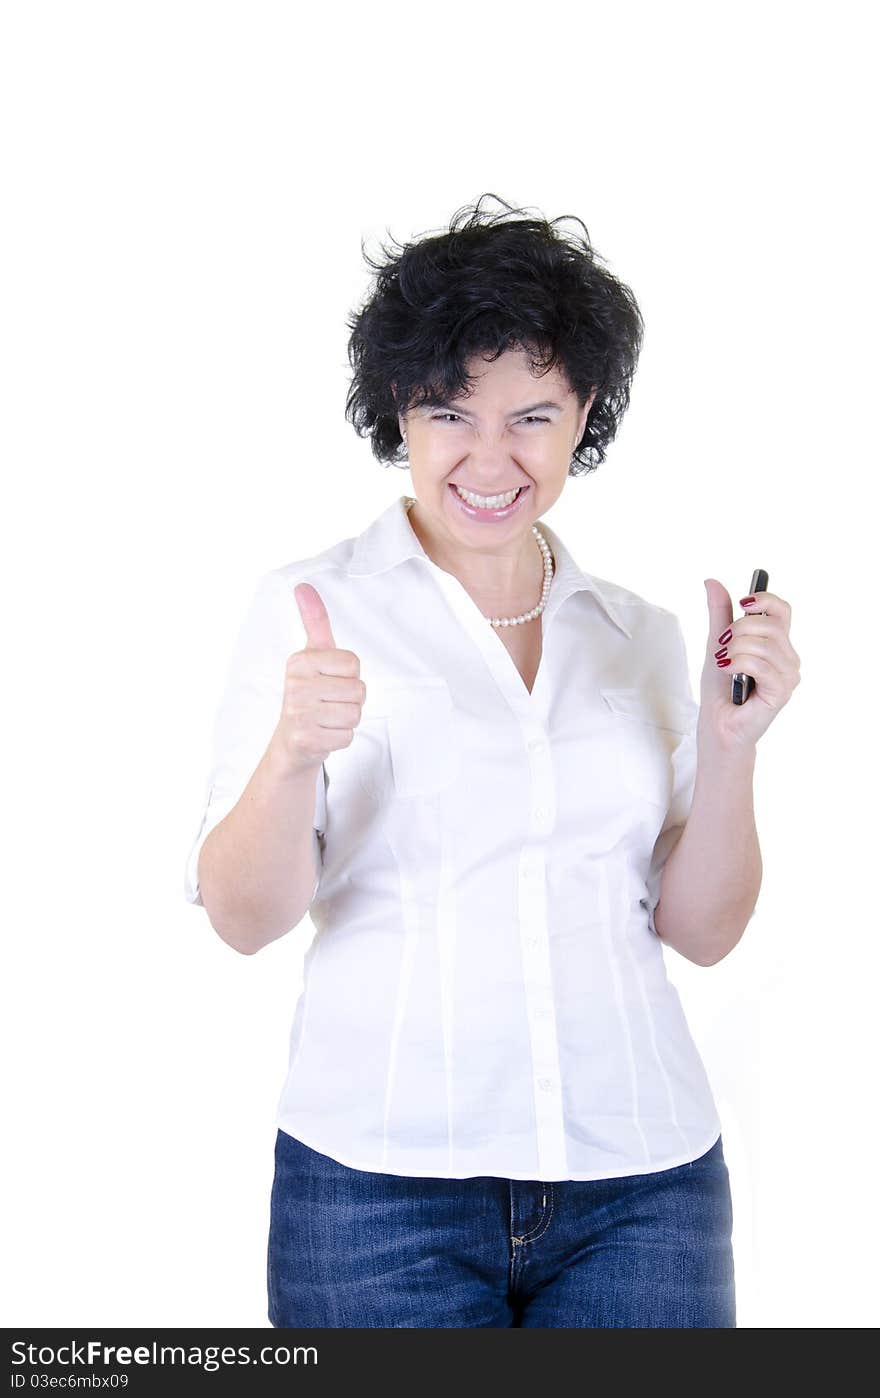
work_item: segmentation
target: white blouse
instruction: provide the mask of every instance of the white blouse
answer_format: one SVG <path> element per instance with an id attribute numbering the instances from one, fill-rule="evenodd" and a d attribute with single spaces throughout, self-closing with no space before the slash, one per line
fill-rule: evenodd
<path id="1" fill-rule="evenodd" d="M 206 835 L 236 803 L 263 754 L 280 716 L 286 659 L 306 644 L 293 586 L 313 583 L 326 605 L 336 646 L 356 652 L 367 696 L 352 745 L 330 754 L 317 776 L 313 827 L 320 872 L 309 912 L 314 928 L 292 1024 L 288 1070 L 277 1108 L 277 1125 L 314 1149 L 354 1168 L 412 1176 L 585 1180 L 657 1171 L 698 1158 L 722 1131 L 710 1085 L 666 966 L 653 919 L 663 864 L 680 836 L 694 795 L 696 715 L 681 627 L 674 613 L 580 569 L 553 528 L 540 524 L 556 561 L 543 627 L 541 666 L 530 694 L 508 650 L 458 579 L 429 560 L 407 517 L 411 498 L 401 495 L 359 535 L 262 576 L 239 633 L 214 729 L 214 754 L 201 828 L 189 856 L 184 896 L 198 905 L 197 860 Z"/>

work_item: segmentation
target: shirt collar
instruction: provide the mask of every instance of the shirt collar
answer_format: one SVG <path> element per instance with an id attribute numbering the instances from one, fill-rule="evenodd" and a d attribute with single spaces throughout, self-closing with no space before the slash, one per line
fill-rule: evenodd
<path id="1" fill-rule="evenodd" d="M 357 537 L 346 571 L 351 576 L 371 576 L 386 571 L 410 558 L 419 557 L 432 564 L 409 522 L 407 506 L 411 497 L 402 494 Z M 631 640 L 632 635 L 596 578 L 580 568 L 555 530 L 542 521 L 540 527 L 551 545 L 556 563 L 553 587 L 566 595 L 584 589 L 592 592 L 612 622 Z"/>

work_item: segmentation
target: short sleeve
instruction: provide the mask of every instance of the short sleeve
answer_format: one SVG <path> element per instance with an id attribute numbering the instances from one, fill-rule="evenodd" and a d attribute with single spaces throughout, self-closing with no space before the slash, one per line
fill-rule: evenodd
<path id="1" fill-rule="evenodd" d="M 696 727 L 699 714 L 699 704 L 695 701 L 690 680 L 686 647 L 680 623 L 674 618 L 673 636 L 667 669 L 664 665 L 664 674 L 668 676 L 687 725 L 672 753 L 671 757 L 673 773 L 670 803 L 660 832 L 655 842 L 646 879 L 648 897 L 641 900 L 648 912 L 650 931 L 659 936 L 654 921 L 654 913 L 660 897 L 660 882 L 665 863 L 682 834 L 691 808 L 695 786 L 697 759 Z"/>
<path id="2" fill-rule="evenodd" d="M 207 778 L 200 826 L 187 858 L 184 883 L 185 901 L 204 907 L 198 884 L 198 861 L 201 849 L 210 832 L 236 805 L 265 752 L 282 710 L 286 660 L 306 643 L 305 631 L 293 591 L 296 581 L 273 569 L 259 580 L 235 639 L 220 702 L 214 716 L 211 767 Z M 316 775 L 313 850 L 318 869 L 323 861 L 319 835 L 326 830 L 326 770 L 323 764 Z M 313 896 L 321 880 L 317 878 Z"/>

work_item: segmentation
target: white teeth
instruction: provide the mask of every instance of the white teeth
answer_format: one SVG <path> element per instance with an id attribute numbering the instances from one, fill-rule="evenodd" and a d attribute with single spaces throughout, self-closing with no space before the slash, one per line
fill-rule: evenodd
<path id="1" fill-rule="evenodd" d="M 456 484 L 455 489 L 461 498 L 479 508 L 488 509 L 495 509 L 504 507 L 513 502 L 519 492 L 519 488 L 507 493 L 490 497 L 482 497 L 470 492 L 460 489 Z"/>

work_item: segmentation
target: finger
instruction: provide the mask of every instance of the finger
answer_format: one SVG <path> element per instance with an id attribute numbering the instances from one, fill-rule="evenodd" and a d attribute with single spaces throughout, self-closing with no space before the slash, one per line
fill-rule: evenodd
<path id="1" fill-rule="evenodd" d="M 733 663 L 726 667 L 719 667 L 719 674 L 726 676 L 733 674 L 745 674 L 750 676 L 761 690 L 762 698 L 787 693 L 790 689 L 786 670 L 767 658 L 752 654 L 738 657 Z"/>
<path id="2" fill-rule="evenodd" d="M 745 598 L 740 599 L 740 604 L 747 614 L 759 614 L 763 612 L 769 615 L 774 615 L 787 619 L 790 623 L 791 615 L 791 605 L 784 599 L 769 592 L 757 592 L 751 596 L 755 599 L 748 604 Z"/>
<path id="3" fill-rule="evenodd" d="M 727 664 L 715 663 L 719 672 L 742 673 L 748 674 L 757 679 L 761 674 L 769 677 L 771 673 L 782 678 L 786 672 L 786 661 L 774 647 L 767 650 L 744 649 L 739 647 L 721 658 Z"/>
<path id="4" fill-rule="evenodd" d="M 726 644 L 728 654 L 742 647 L 746 643 L 757 646 L 759 653 L 765 653 L 765 644 L 776 651 L 790 663 L 800 664 L 800 659 L 791 642 L 790 637 L 780 618 L 746 616 L 733 622 L 730 629 L 732 633 L 730 640 Z"/>
<path id="5" fill-rule="evenodd" d="M 306 649 L 336 649 L 326 608 L 320 595 L 311 584 L 302 583 L 294 587 L 294 593 L 306 633 Z"/>
<path id="6" fill-rule="evenodd" d="M 788 638 L 788 629 L 782 618 L 778 616 L 764 615 L 747 615 L 731 622 L 729 630 L 732 640 L 755 636 L 774 640 L 778 642 Z M 718 637 L 718 643 L 723 644 Z"/>
<path id="7" fill-rule="evenodd" d="M 320 708 L 319 727 L 333 729 L 354 729 L 360 723 L 362 715 L 362 706 L 358 703 L 347 701 L 322 700 Z"/>

